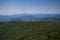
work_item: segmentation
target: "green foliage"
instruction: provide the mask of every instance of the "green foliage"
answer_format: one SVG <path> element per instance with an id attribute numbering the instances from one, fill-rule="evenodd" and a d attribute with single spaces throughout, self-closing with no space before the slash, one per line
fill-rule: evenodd
<path id="1" fill-rule="evenodd" d="M 30 22 L 22 22 L 24 21 L 21 22 L 17 21 L 19 22 L 15 21 L 11 21 L 13 22 L 8 22 L 0 23 L 0 40 L 60 40 L 60 23 L 50 22 L 42 22 L 38 21 L 32 22 L 34 21 Z"/>

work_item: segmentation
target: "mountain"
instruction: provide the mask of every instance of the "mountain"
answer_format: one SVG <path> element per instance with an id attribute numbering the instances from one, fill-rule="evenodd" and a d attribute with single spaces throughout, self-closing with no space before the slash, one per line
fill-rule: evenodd
<path id="1" fill-rule="evenodd" d="M 31 15 L 26 15 L 28 16 L 20 16 L 15 18 L 15 19 L 27 21 L 31 21 L 37 19 L 35 16 Z"/>
<path id="2" fill-rule="evenodd" d="M 17 21 L 19 22 L 14 21 L 16 22 L 10 22 L 0 23 L 0 40 L 60 40 L 60 23 L 52 22 L 43 22 L 39 21 L 35 22 L 37 21 L 33 22 L 34 21 L 30 22 L 23 22 Z"/>
<path id="3" fill-rule="evenodd" d="M 57 21 L 55 22 L 60 22 L 60 14 L 16 14 L 14 15 L 8 15 L 10 16 L 6 15 L 0 15 L 0 21 L 8 21 L 17 20 L 30 21 L 55 21 L 53 22 Z"/>
<path id="4" fill-rule="evenodd" d="M 0 17 L 0 21 L 10 21 L 11 19 L 11 17 L 9 16 L 5 16 L 1 15 Z"/>

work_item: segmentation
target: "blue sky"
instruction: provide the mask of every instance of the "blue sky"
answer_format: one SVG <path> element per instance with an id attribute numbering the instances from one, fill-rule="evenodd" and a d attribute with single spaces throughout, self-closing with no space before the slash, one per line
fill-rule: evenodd
<path id="1" fill-rule="evenodd" d="M 23 13 L 28 14 L 60 14 L 60 0 L 0 0 L 0 15 L 5 15 L 18 14 L 25 14 Z"/>

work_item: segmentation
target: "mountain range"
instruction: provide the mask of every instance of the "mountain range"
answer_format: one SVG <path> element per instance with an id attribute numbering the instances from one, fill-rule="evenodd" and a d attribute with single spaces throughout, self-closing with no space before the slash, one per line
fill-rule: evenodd
<path id="1" fill-rule="evenodd" d="M 17 20 L 29 21 L 49 21 L 56 22 L 60 22 L 60 14 L 15 14 L 13 15 L 0 15 L 0 22 L 7 22 L 5 21 L 9 22 L 8 21 L 16 20 L 19 21 Z"/>

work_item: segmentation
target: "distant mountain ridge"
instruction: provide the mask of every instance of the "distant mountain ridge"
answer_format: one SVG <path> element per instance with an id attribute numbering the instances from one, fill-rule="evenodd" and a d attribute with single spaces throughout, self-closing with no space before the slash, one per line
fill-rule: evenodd
<path id="1" fill-rule="evenodd" d="M 8 15 L 10 16 L 6 15 L 0 15 L 0 21 L 5 22 L 3 21 L 8 21 L 17 20 L 30 21 L 35 21 L 33 20 L 40 21 L 55 21 L 60 22 L 60 14 L 16 14 L 14 15 Z"/>

